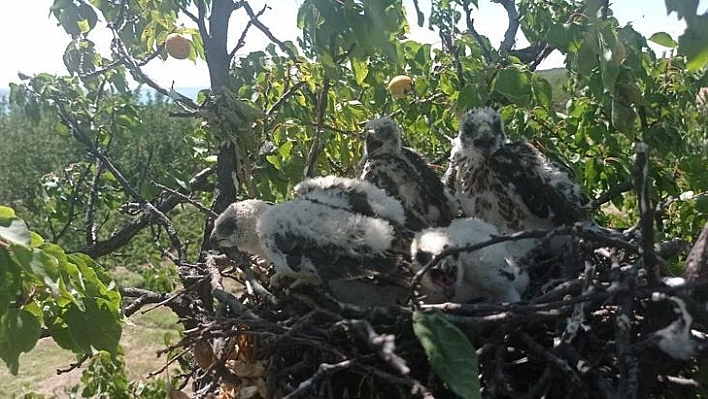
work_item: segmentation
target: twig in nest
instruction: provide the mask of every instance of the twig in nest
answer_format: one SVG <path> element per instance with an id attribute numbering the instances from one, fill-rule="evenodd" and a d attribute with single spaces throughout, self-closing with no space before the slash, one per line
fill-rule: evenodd
<path id="1" fill-rule="evenodd" d="M 519 336 L 521 339 L 532 352 L 545 359 L 551 364 L 561 371 L 567 376 L 577 389 L 581 389 L 586 392 L 588 391 L 588 387 L 582 380 L 575 370 L 563 359 L 552 353 L 536 342 L 533 339 L 528 333 L 520 331 Z"/>
<path id="2" fill-rule="evenodd" d="M 169 367 L 169 365 L 170 365 L 183 356 L 191 350 L 191 348 L 187 347 L 178 354 L 168 361 L 162 366 L 158 369 L 153 371 L 148 374 L 148 377 L 153 377 L 160 374 L 161 373 Z M 159 356 L 160 352 L 158 352 Z"/>
<path id="3" fill-rule="evenodd" d="M 395 336 L 390 334 L 383 335 L 377 334 L 372 325 L 366 320 L 353 320 L 352 323 L 356 331 L 359 335 L 372 349 L 376 350 L 380 357 L 395 370 L 404 375 L 408 374 L 410 370 L 406 363 L 406 361 L 394 352 L 395 346 Z"/>
<path id="4" fill-rule="evenodd" d="M 293 399 L 304 393 L 315 385 L 326 376 L 351 367 L 354 363 L 353 359 L 350 359 L 334 364 L 323 363 L 319 365 L 317 372 L 309 378 L 300 383 L 297 388 L 284 397 L 282 399 Z"/>
<path id="5" fill-rule="evenodd" d="M 240 266 L 236 266 L 241 270 L 244 275 L 246 288 L 249 295 L 256 295 L 265 299 L 270 303 L 274 305 L 278 305 L 278 301 L 276 297 L 262 285 L 257 277 L 253 271 L 249 266 Z"/>

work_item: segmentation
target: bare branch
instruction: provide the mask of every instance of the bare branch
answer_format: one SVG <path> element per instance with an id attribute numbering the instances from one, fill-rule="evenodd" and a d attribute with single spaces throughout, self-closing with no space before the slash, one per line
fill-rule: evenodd
<path id="1" fill-rule="evenodd" d="M 465 13 L 466 17 L 466 25 L 468 33 L 473 37 L 478 44 L 482 51 L 483 56 L 486 64 L 491 64 L 492 62 L 491 50 L 488 45 L 488 42 L 479 34 L 474 26 L 474 20 L 471 16 L 472 11 L 471 6 L 473 5 L 469 3 L 465 3 L 464 8 Z"/>
<path id="2" fill-rule="evenodd" d="M 634 148 L 635 156 L 635 189 L 637 194 L 638 206 L 640 214 L 641 240 L 641 252 L 643 259 L 643 266 L 646 271 L 648 282 L 652 285 L 658 284 L 659 278 L 659 271 L 657 265 L 657 259 L 654 247 L 654 209 L 651 205 L 651 198 L 650 193 L 652 181 L 649 175 L 649 148 L 647 144 L 643 143 L 637 143 Z"/>
<path id="3" fill-rule="evenodd" d="M 191 204 L 199 210 L 204 214 L 211 218 L 216 219 L 219 215 L 210 209 L 195 200 L 189 196 L 181 193 L 168 187 L 153 181 L 153 184 L 157 187 L 173 195 L 177 196 L 184 202 Z"/>
<path id="4" fill-rule="evenodd" d="M 634 188 L 634 182 L 630 181 L 625 181 L 610 188 L 588 204 L 588 208 L 593 210 L 597 209 L 602 205 L 610 201 L 619 195 L 625 192 L 629 191 Z"/>
<path id="5" fill-rule="evenodd" d="M 99 189 L 98 188 L 101 176 L 104 170 L 104 164 L 100 159 L 96 159 L 96 170 L 91 183 L 88 201 L 86 205 L 86 229 L 85 236 L 87 245 L 94 245 L 97 239 L 97 230 L 94 218 Z"/>
<path id="6" fill-rule="evenodd" d="M 317 114 L 315 136 L 312 142 L 308 155 L 307 160 L 303 174 L 305 178 L 311 177 L 314 171 L 315 165 L 320 152 L 320 145 L 324 122 L 325 111 L 327 107 L 328 98 L 328 94 L 330 86 L 330 80 L 326 75 L 323 81 L 323 86 L 319 94 L 316 109 Z"/>
<path id="7" fill-rule="evenodd" d="M 137 288 L 121 288 L 120 291 L 122 297 L 127 297 L 138 298 L 123 309 L 123 312 L 126 317 L 130 316 L 147 304 L 163 302 L 167 297 L 167 293 L 158 293 L 143 289 Z"/>
<path id="8" fill-rule="evenodd" d="M 240 6 L 241 4 L 248 14 L 252 23 L 255 26 L 268 37 L 269 40 L 278 45 L 280 49 L 288 55 L 292 61 L 297 62 L 297 56 L 292 49 L 283 42 L 276 38 L 272 33 L 268 27 L 258 20 L 258 15 L 255 14 L 248 1 L 243 1 L 239 2 Z"/>
<path id="9" fill-rule="evenodd" d="M 239 39 L 234 47 L 229 54 L 229 60 L 233 60 L 234 57 L 237 51 L 245 45 L 245 41 L 247 34 L 249 30 L 253 24 L 253 18 L 248 21 L 246 26 L 243 30 Z M 262 15 L 263 15 L 267 8 L 268 9 L 267 3 L 259 12 L 254 15 L 256 19 Z"/>
<path id="10" fill-rule="evenodd" d="M 79 142 L 85 145 L 94 157 L 101 162 L 108 171 L 110 171 L 123 188 L 128 195 L 141 204 L 151 213 L 155 216 L 156 220 L 162 225 L 167 233 L 172 246 L 177 251 L 180 261 L 185 260 L 184 246 L 178 238 L 176 230 L 169 219 L 157 208 L 148 201 L 145 200 L 123 175 L 121 171 L 112 163 L 110 159 L 97 148 L 93 144 L 81 129 L 77 121 L 64 109 L 64 105 L 60 103 L 58 105 L 60 117 L 62 121 L 72 132 Z"/>
<path id="11" fill-rule="evenodd" d="M 106 255 L 125 245 L 139 232 L 155 220 L 155 216 L 151 213 L 142 213 L 137 217 L 106 240 L 98 241 L 93 245 L 77 250 L 94 258 Z M 181 197 L 174 195 L 170 195 L 154 207 L 163 213 L 168 212 L 181 202 Z M 195 184 L 199 184 L 206 181 L 207 177 L 212 173 L 212 169 L 205 169 L 190 180 L 190 185 Z"/>
<path id="12" fill-rule="evenodd" d="M 507 53 L 511 50 L 515 43 L 517 34 L 519 27 L 519 16 L 515 0 L 497 0 L 503 6 L 507 13 L 508 17 L 508 26 L 504 36 L 504 39 L 501 44 L 499 50 L 502 53 Z"/>
<path id="13" fill-rule="evenodd" d="M 423 27 L 424 21 L 424 15 L 421 10 L 419 5 L 418 0 L 413 0 L 413 3 L 415 8 L 417 19 L 417 24 L 419 27 Z"/>

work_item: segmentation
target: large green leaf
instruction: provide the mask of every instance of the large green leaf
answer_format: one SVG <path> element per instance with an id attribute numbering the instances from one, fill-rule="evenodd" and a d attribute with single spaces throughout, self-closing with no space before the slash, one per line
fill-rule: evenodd
<path id="1" fill-rule="evenodd" d="M 34 347 L 40 336 L 41 326 L 38 315 L 38 305 L 31 303 L 23 308 L 10 308 L 0 319 L 0 356 L 7 365 L 13 375 L 17 375 L 19 367 L 19 355 L 24 352 L 28 352 Z"/>
<path id="2" fill-rule="evenodd" d="M 478 363 L 475 349 L 463 333 L 446 318 L 445 314 L 439 311 L 426 312 L 416 311 L 413 315 L 413 329 L 419 341 L 423 347 L 433 370 L 453 392 L 465 399 L 474 399 L 481 398 Z"/>
<path id="3" fill-rule="evenodd" d="M 532 89 L 530 80 L 526 73 L 514 67 L 508 67 L 499 71 L 492 84 L 492 90 L 502 95 L 510 101 L 520 106 L 524 107 L 529 105 L 532 95 Z"/>
<path id="4" fill-rule="evenodd" d="M 24 245 L 30 245 L 31 241 L 30 233 L 25 223 L 15 216 L 14 212 L 11 208 L 0 206 L 0 239 L 13 243 Z"/>
<path id="5" fill-rule="evenodd" d="M 678 45 L 673 38 L 669 34 L 665 32 L 657 32 L 647 39 L 662 46 L 670 48 L 674 48 Z"/>

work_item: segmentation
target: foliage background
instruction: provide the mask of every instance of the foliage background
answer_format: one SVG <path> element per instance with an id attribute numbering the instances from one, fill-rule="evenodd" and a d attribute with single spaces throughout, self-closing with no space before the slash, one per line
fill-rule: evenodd
<path id="1" fill-rule="evenodd" d="M 69 74 L 25 76 L 22 83 L 11 85 L 11 97 L 0 105 L 0 158 L 0 203 L 11 206 L 46 242 L 94 256 L 108 271 L 120 265 L 144 275 L 140 287 L 155 293 L 172 292 L 189 285 L 210 227 L 206 209 L 193 206 L 184 196 L 217 212 L 236 199 L 255 197 L 279 201 L 288 198 L 292 187 L 305 176 L 328 174 L 355 176 L 362 150 L 361 123 L 376 116 L 391 115 L 404 127 L 406 143 L 424 153 L 434 166 L 444 167 L 459 113 L 474 106 L 492 105 L 500 109 L 511 137 L 528 139 L 556 160 L 569 164 L 593 198 L 632 179 L 633 144 L 645 141 L 652 150 L 653 204 L 657 209 L 657 239 L 679 237 L 693 242 L 708 217 L 708 146 L 705 109 L 695 102 L 700 88 L 708 85 L 701 37 L 705 19 L 690 2 L 666 1 L 667 8 L 688 22 L 687 32 L 677 40 L 660 33 L 646 39 L 629 26 L 619 26 L 607 4 L 599 1 L 497 1 L 504 6 L 514 4 L 521 17 L 518 27 L 531 42 L 534 57 L 556 48 L 566 55 L 565 72 L 542 73 L 535 71 L 536 60 L 506 42 L 497 48 L 474 30 L 472 15 L 476 1 L 435 0 L 424 21 L 440 34 L 440 48 L 405 39 L 409 24 L 418 19 L 404 14 L 400 0 L 335 2 L 323 0 L 304 0 L 297 17 L 303 38 L 286 42 L 274 37 L 264 49 L 239 57 L 225 46 L 224 17 L 232 12 L 246 12 L 253 22 L 247 28 L 269 32 L 246 2 L 202 1 L 55 1 L 51 13 L 72 38 L 63 57 Z M 201 93 L 196 102 L 159 87 L 140 71 L 140 65 L 168 57 L 162 43 L 170 32 L 180 32 L 191 40 L 190 59 L 203 58 L 209 63 L 213 86 Z M 636 197 L 630 192 L 616 196 L 595 215 L 596 221 L 606 226 L 629 227 L 637 221 Z M 110 54 L 99 54 L 86 34 L 96 27 L 98 15 L 110 22 L 115 35 Z M 393 77 L 402 73 L 415 79 L 415 95 L 392 99 L 385 85 Z M 30 289 L 21 283 L 34 275 L 16 259 L 16 286 L 4 286 L 8 298 Z M 141 217 L 150 221 L 117 245 L 113 240 Z M 649 39 L 672 50 L 672 57 L 659 58 L 646 46 Z M 155 96 L 130 89 L 129 76 L 161 93 Z M 155 212 L 176 191 L 183 193 L 175 205 L 164 207 L 165 220 Z M 190 15 L 196 25 L 186 28 L 175 24 L 179 13 Z M 672 272 L 679 272 L 683 257 L 671 259 Z M 24 296 L 39 305 L 52 298 Z M 44 289 L 47 282 L 36 281 L 31 289 Z"/>

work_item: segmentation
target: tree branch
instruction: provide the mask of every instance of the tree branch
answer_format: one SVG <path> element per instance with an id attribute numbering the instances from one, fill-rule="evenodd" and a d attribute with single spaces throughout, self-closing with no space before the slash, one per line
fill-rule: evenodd
<path id="1" fill-rule="evenodd" d="M 315 135 L 308 154 L 307 160 L 303 174 L 305 178 L 312 177 L 317 159 L 320 152 L 320 145 L 324 122 L 325 111 L 327 107 L 328 99 L 328 94 L 330 86 L 330 81 L 329 77 L 325 76 L 323 82 L 323 86 L 318 97 L 316 112 L 316 126 Z"/>
<path id="2" fill-rule="evenodd" d="M 649 148 L 647 144 L 643 143 L 638 143 L 634 145 L 635 159 L 635 189 L 637 194 L 638 206 L 640 214 L 641 242 L 641 253 L 643 260 L 643 266 L 646 271 L 646 276 L 650 285 L 656 285 L 659 281 L 659 271 L 657 265 L 657 259 L 654 247 L 654 209 L 651 205 L 651 199 L 650 192 L 652 183 L 649 174 Z"/>
<path id="3" fill-rule="evenodd" d="M 240 3 L 248 14 L 252 23 L 255 26 L 268 37 L 269 40 L 278 45 L 279 48 L 289 56 L 289 58 L 295 62 L 297 62 L 297 56 L 294 51 L 283 42 L 276 38 L 272 33 L 268 27 L 258 20 L 258 15 L 255 14 L 248 1 L 241 1 Z"/>
<path id="4" fill-rule="evenodd" d="M 497 0 L 503 6 L 507 13 L 508 17 L 508 26 L 504 36 L 504 38 L 498 50 L 502 53 L 509 53 L 515 43 L 519 25 L 519 16 L 515 0 Z"/>
<path id="5" fill-rule="evenodd" d="M 234 47 L 229 54 L 229 58 L 230 62 L 232 61 L 235 56 L 236 52 L 240 49 L 245 45 L 245 39 L 247 34 L 249 30 L 253 24 L 253 19 L 250 19 L 247 23 L 246 27 L 243 30 L 239 39 Z M 255 18 L 257 18 L 262 15 L 263 15 L 265 11 L 268 7 L 267 3 L 259 12 L 255 14 Z"/>
<path id="6" fill-rule="evenodd" d="M 98 241 L 92 245 L 78 250 L 77 252 L 85 253 L 93 258 L 104 256 L 127 244 L 135 235 L 154 221 L 156 216 L 151 213 L 142 213 L 107 239 L 102 241 Z M 164 214 L 168 212 L 181 202 L 181 197 L 176 195 L 170 195 L 154 207 Z M 193 177 L 190 181 L 190 185 L 195 184 L 202 184 L 213 171 L 210 169 L 205 169 Z"/>
<path id="7" fill-rule="evenodd" d="M 492 59 L 491 50 L 488 45 L 488 42 L 479 34 L 474 26 L 474 20 L 471 16 L 472 11 L 470 3 L 465 3 L 464 8 L 465 13 L 466 17 L 466 25 L 468 33 L 473 37 L 478 44 L 482 51 L 482 55 L 484 59 L 486 64 L 492 64 Z"/>
<path id="8" fill-rule="evenodd" d="M 85 231 L 86 244 L 90 246 L 95 244 L 97 239 L 97 231 L 94 217 L 95 209 L 99 191 L 98 188 L 99 182 L 104 169 L 104 164 L 100 159 L 96 159 L 96 171 L 93 177 L 90 188 L 89 197 L 86 207 L 86 233 Z"/>

